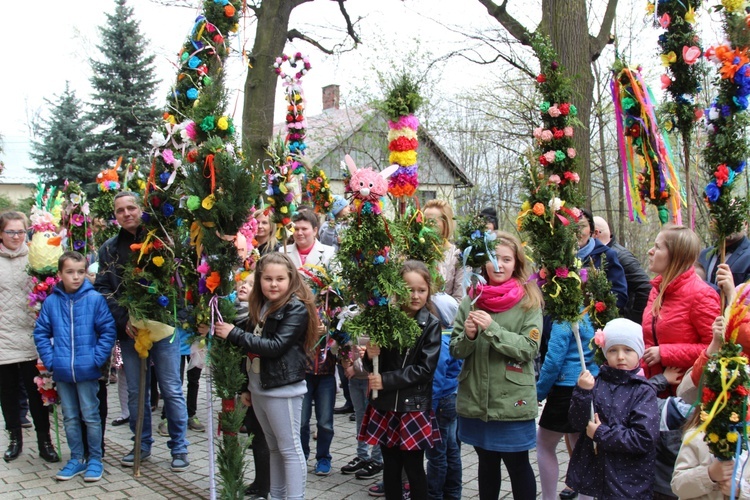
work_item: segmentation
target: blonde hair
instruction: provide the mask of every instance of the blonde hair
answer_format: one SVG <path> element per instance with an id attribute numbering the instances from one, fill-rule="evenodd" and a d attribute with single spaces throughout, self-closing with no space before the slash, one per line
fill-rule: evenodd
<path id="1" fill-rule="evenodd" d="M 663 235 L 664 244 L 668 252 L 669 260 L 666 268 L 661 274 L 662 280 L 659 291 L 654 301 L 652 308 L 652 315 L 658 316 L 664 297 L 665 292 L 668 286 L 673 280 L 693 266 L 700 253 L 701 245 L 699 237 L 690 229 L 681 225 L 666 225 L 659 234 Z"/>
<path id="2" fill-rule="evenodd" d="M 523 308 L 527 311 L 536 308 L 541 308 L 543 305 L 543 297 L 541 291 L 534 280 L 529 280 L 531 273 L 531 267 L 527 258 L 521 242 L 518 237 L 510 233 L 503 231 L 495 231 L 496 237 L 496 246 L 505 246 L 511 249 L 515 258 L 515 264 L 512 278 L 517 280 L 524 288 L 524 297 L 521 303 Z M 482 275 L 488 280 L 486 269 L 482 267 Z"/>
<path id="3" fill-rule="evenodd" d="M 318 339 L 318 316 L 312 292 L 302 279 L 290 258 L 285 253 L 275 252 L 264 255 L 258 262 L 254 274 L 254 281 L 252 290 L 248 299 L 249 317 L 256 326 L 262 321 L 261 312 L 264 304 L 270 301 L 262 294 L 261 279 L 267 265 L 280 265 L 285 267 L 290 281 L 289 286 L 285 294 L 277 300 L 270 302 L 266 316 L 279 309 L 288 303 L 294 294 L 305 306 L 308 313 L 308 324 L 305 339 L 305 351 L 312 349 Z"/>
<path id="4" fill-rule="evenodd" d="M 454 213 L 452 207 L 447 201 L 439 199 L 431 199 L 424 205 L 423 212 L 429 208 L 435 208 L 441 212 L 441 218 L 443 221 L 443 231 L 441 236 L 445 241 L 446 243 L 452 240 L 454 229 Z"/>

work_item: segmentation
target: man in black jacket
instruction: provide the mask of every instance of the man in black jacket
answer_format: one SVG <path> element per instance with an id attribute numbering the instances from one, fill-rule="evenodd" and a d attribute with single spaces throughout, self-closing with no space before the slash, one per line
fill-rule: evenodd
<path id="1" fill-rule="evenodd" d="M 115 217 L 120 227 L 119 233 L 105 242 L 99 250 L 99 270 L 93 287 L 104 296 L 116 323 L 128 388 L 128 405 L 131 417 L 130 422 L 131 432 L 135 433 L 140 374 L 140 360 L 135 348 L 137 329 L 131 324 L 128 311 L 119 301 L 123 293 L 122 280 L 124 270 L 132 255 L 130 246 L 142 239 L 141 217 L 142 213 L 137 197 L 134 193 L 125 191 L 117 194 L 114 200 Z M 187 410 L 180 377 L 180 342 L 168 337 L 152 344 L 147 363 L 153 362 L 164 402 L 170 438 L 167 444 L 172 454 L 171 470 L 179 473 L 188 469 Z M 146 388 L 144 418 L 141 439 L 141 460 L 148 460 L 151 455 L 151 447 L 153 443 L 149 392 L 150 384 L 150 370 L 146 370 Z M 123 466 L 132 467 L 134 463 L 135 448 L 120 460 Z"/>
<path id="2" fill-rule="evenodd" d="M 624 270 L 627 283 L 628 299 L 626 306 L 620 312 L 622 316 L 641 325 L 643 311 L 646 307 L 651 288 L 650 280 L 637 258 L 627 249 L 616 242 L 615 238 L 611 234 L 607 221 L 601 217 L 594 216 L 595 232 L 594 237 L 602 243 L 616 251 L 618 259 Z"/>

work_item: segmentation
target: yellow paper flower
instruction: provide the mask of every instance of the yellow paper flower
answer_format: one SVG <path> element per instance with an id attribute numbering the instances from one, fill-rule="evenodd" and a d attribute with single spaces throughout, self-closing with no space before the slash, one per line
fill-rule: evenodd
<path id="1" fill-rule="evenodd" d="M 280 208 L 280 212 L 284 214 L 288 213 L 288 208 L 287 206 L 283 206 Z"/>
<path id="2" fill-rule="evenodd" d="M 708 436 L 709 440 L 713 443 L 715 443 L 719 441 L 719 436 L 715 433 L 710 433 Z"/>
<path id="3" fill-rule="evenodd" d="M 216 201 L 215 195 L 211 194 L 209 195 L 203 199 L 201 204 L 204 209 L 209 210 L 213 207 Z"/>
<path id="4" fill-rule="evenodd" d="M 744 8 L 745 0 L 722 0 L 721 2 L 725 9 L 729 12 L 735 12 L 740 10 Z"/>
<path id="5" fill-rule="evenodd" d="M 693 5 L 691 5 L 686 12 L 684 17 L 685 21 L 686 21 L 691 24 L 695 24 L 696 21 L 695 16 L 695 12 L 692 6 Z"/>
<path id="6" fill-rule="evenodd" d="M 412 150 L 413 151 L 406 151 L 400 152 L 394 151 L 390 153 L 389 158 L 389 162 L 392 164 L 397 164 L 401 166 L 407 167 L 413 165 L 417 163 L 417 152 Z"/>
<path id="7" fill-rule="evenodd" d="M 521 211 L 526 211 L 530 209 L 531 207 L 530 202 L 527 200 L 523 202 L 521 209 Z"/>
<path id="8" fill-rule="evenodd" d="M 726 440 L 730 443 L 736 443 L 738 439 L 738 433 L 734 431 L 729 431 L 726 436 Z"/>
<path id="9" fill-rule="evenodd" d="M 165 261 L 166 260 L 162 257 L 160 256 L 156 256 L 152 258 L 152 263 L 158 267 L 162 267 Z"/>
<path id="10" fill-rule="evenodd" d="M 665 54 L 663 54 L 660 56 L 662 63 L 663 66 L 669 66 L 673 63 L 676 62 L 677 57 L 674 51 L 670 51 L 669 53 Z"/>
<path id="11" fill-rule="evenodd" d="M 655 4 L 650 2 L 648 2 L 646 8 L 648 16 L 649 15 L 653 15 L 655 10 Z"/>
<path id="12" fill-rule="evenodd" d="M 700 414 L 700 419 L 701 421 L 705 421 L 708 417 L 709 416 L 707 412 L 705 411 L 701 411 Z"/>
<path id="13" fill-rule="evenodd" d="M 221 130 L 225 130 L 227 129 L 229 125 L 228 120 L 226 116 L 223 116 L 218 119 L 217 123 L 217 127 Z"/>

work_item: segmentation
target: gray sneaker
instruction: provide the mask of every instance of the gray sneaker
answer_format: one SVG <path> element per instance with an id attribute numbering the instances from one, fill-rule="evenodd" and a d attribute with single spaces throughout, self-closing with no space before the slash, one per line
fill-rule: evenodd
<path id="1" fill-rule="evenodd" d="M 161 436 L 168 437 L 170 436 L 168 429 L 168 423 L 167 419 L 162 419 L 158 426 L 158 432 Z"/>
<path id="2" fill-rule="evenodd" d="M 195 431 L 201 432 L 205 432 L 205 425 L 201 423 L 197 416 L 193 416 L 193 417 L 188 418 L 188 428 Z"/>
<path id="3" fill-rule="evenodd" d="M 133 467 L 135 459 L 135 450 L 131 450 L 126 456 L 122 458 L 120 462 L 122 466 L 129 467 Z M 144 462 L 149 460 L 151 456 L 151 451 L 143 451 L 142 449 L 140 460 Z"/>
<path id="4" fill-rule="evenodd" d="M 181 472 L 186 471 L 189 467 L 190 463 L 187 457 L 187 454 L 181 453 L 183 454 L 177 454 L 173 455 L 170 469 L 174 472 Z"/>

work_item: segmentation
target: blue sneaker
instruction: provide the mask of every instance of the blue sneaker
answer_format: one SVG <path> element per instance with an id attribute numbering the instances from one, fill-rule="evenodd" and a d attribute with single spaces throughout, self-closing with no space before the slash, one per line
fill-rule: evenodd
<path id="1" fill-rule="evenodd" d="M 318 476 L 328 476 L 331 471 L 331 460 L 323 458 L 318 460 L 316 464 L 314 473 Z"/>
<path id="2" fill-rule="evenodd" d="M 128 467 L 133 467 L 135 459 L 135 450 L 131 450 L 126 456 L 121 459 L 121 465 Z M 141 450 L 141 462 L 144 462 L 150 459 L 151 451 L 145 451 Z"/>
<path id="3" fill-rule="evenodd" d="M 89 460 L 84 476 L 84 482 L 94 482 L 98 481 L 102 478 L 103 472 L 103 465 L 101 461 L 96 459 Z"/>
<path id="4" fill-rule="evenodd" d="M 87 465 L 84 461 L 80 461 L 76 459 L 70 459 L 67 463 L 58 473 L 55 477 L 58 481 L 66 481 L 72 479 L 77 476 L 84 473 L 87 469 Z"/>

